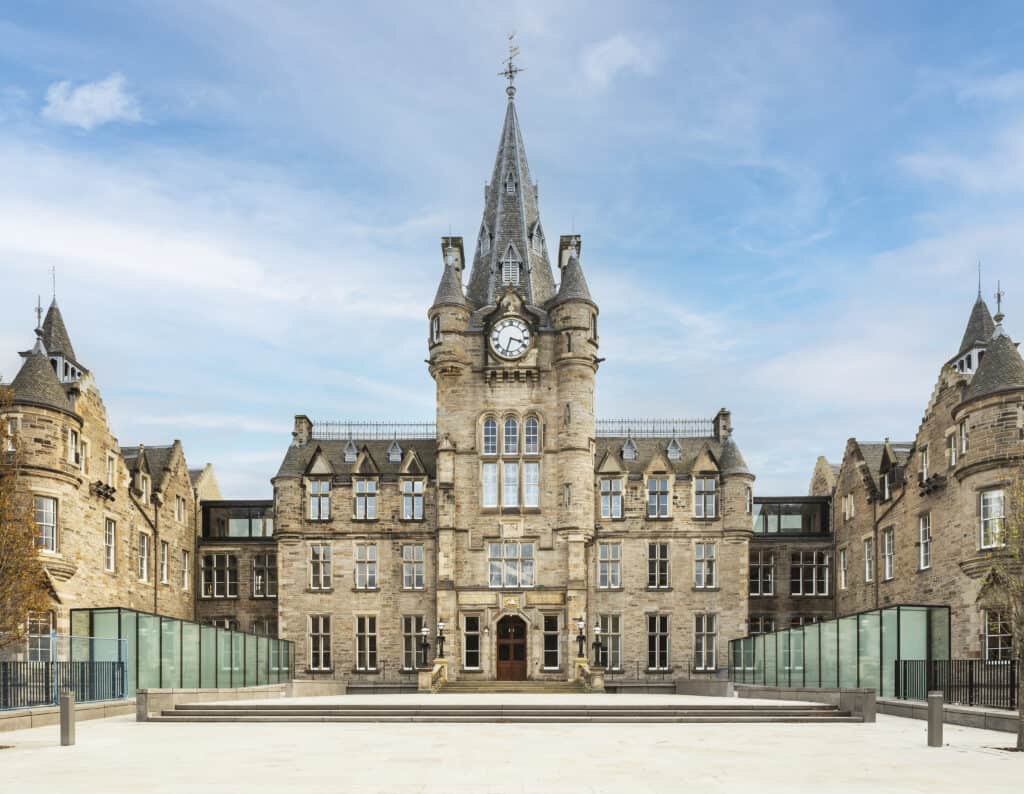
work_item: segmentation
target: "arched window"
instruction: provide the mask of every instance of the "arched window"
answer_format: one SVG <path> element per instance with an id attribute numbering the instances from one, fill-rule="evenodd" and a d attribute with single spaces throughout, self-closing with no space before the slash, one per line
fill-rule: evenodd
<path id="1" fill-rule="evenodd" d="M 497 455 L 497 421 L 493 418 L 489 418 L 485 420 L 483 428 L 483 454 L 488 455 Z"/>
<path id="2" fill-rule="evenodd" d="M 519 278 L 520 262 L 512 246 L 509 246 L 501 263 L 502 267 L 502 283 L 519 286 Z"/>
<path id="3" fill-rule="evenodd" d="M 436 343 L 441 341 L 440 318 L 439 316 L 434 316 L 431 321 L 431 338 L 432 342 Z"/>
<path id="4" fill-rule="evenodd" d="M 531 455 L 539 454 L 539 420 L 535 417 L 530 417 L 525 420 L 524 427 L 524 454 Z"/>
<path id="5" fill-rule="evenodd" d="M 519 451 L 519 431 L 517 419 L 512 418 L 507 418 L 504 424 L 503 453 L 507 455 L 517 455 Z"/>

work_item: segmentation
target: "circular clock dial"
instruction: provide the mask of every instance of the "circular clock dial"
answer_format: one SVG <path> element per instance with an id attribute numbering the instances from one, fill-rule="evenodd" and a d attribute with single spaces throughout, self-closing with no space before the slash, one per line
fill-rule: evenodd
<path id="1" fill-rule="evenodd" d="M 490 336 L 490 344 L 494 352 L 500 356 L 512 359 L 522 356 L 528 349 L 531 335 L 529 328 L 522 320 L 512 317 L 508 317 L 498 321 L 492 328 Z"/>

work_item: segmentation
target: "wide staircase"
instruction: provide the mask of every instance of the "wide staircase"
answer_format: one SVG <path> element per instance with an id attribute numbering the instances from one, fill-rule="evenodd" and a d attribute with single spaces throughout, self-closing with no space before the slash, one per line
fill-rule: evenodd
<path id="1" fill-rule="evenodd" d="M 410 698 L 406 703 L 398 699 L 377 703 L 354 699 L 350 704 L 337 700 L 327 703 L 272 701 L 250 704 L 205 704 L 179 705 L 150 719 L 159 722 L 316 723 L 396 723 L 417 722 L 440 723 L 861 723 L 863 718 L 829 705 L 807 704 L 753 704 L 730 698 L 721 698 L 721 703 L 693 702 L 665 703 L 663 699 L 646 703 L 614 702 L 618 696 L 592 698 L 573 684 L 545 685 L 544 693 L 579 693 L 579 698 L 526 701 L 513 697 L 491 702 L 493 698 Z M 542 691 L 535 685 L 531 687 L 453 682 L 444 688 L 443 693 L 503 694 Z"/>

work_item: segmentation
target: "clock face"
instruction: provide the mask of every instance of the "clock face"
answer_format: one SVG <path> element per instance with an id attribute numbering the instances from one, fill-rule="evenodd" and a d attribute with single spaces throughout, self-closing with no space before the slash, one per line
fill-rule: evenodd
<path id="1" fill-rule="evenodd" d="M 493 352 L 502 357 L 512 359 L 518 358 L 525 354 L 529 346 L 531 336 L 529 328 L 522 320 L 512 317 L 508 317 L 498 321 L 491 329 L 490 342 Z"/>

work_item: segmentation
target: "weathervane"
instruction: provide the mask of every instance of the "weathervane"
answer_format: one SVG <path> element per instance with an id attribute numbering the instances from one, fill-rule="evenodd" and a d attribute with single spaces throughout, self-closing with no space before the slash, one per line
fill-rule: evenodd
<path id="1" fill-rule="evenodd" d="M 497 74 L 504 77 L 508 80 L 506 92 L 511 100 L 515 94 L 514 80 L 516 75 L 525 69 L 523 69 L 515 65 L 514 60 L 520 53 L 520 48 L 514 44 L 514 39 L 516 34 L 514 31 L 508 35 L 509 47 L 509 56 L 503 61 L 505 64 L 505 69 Z"/>
<path id="2" fill-rule="evenodd" d="M 37 306 L 35 310 L 37 317 L 37 330 L 41 330 L 42 326 L 42 317 L 43 311 L 41 305 L 41 296 L 37 296 Z"/>
<path id="3" fill-rule="evenodd" d="M 997 310 L 995 318 L 997 323 L 1002 322 L 1003 316 L 1001 309 L 1001 302 L 1005 294 L 1001 289 L 1001 282 L 997 281 L 997 291 L 995 295 L 997 306 Z"/>

